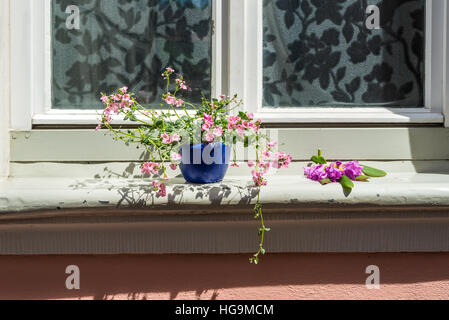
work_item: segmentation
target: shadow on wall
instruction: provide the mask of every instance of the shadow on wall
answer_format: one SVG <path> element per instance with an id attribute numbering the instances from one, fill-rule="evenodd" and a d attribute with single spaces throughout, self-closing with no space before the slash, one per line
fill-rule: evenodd
<path id="1" fill-rule="evenodd" d="M 409 288 L 413 286 L 429 283 L 426 289 L 435 294 L 442 285 L 449 286 L 449 254 L 439 254 L 271 254 L 266 256 L 261 264 L 257 266 L 249 264 L 246 255 L 166 255 L 118 256 L 0 256 L 0 299 L 76 299 L 81 298 L 102 299 L 269 299 L 334 298 L 338 299 L 351 298 L 369 298 L 373 293 L 364 286 L 367 276 L 365 272 L 367 265 L 378 265 L 381 273 L 380 281 L 384 288 L 377 293 L 379 298 L 410 297 L 421 294 Z M 66 270 L 67 265 L 77 265 L 80 269 L 81 290 L 71 292 L 65 288 Z M 439 291 L 442 298 L 449 298 L 448 290 Z M 403 293 L 406 287 L 410 292 Z M 388 285 L 395 289 L 387 289 Z"/>

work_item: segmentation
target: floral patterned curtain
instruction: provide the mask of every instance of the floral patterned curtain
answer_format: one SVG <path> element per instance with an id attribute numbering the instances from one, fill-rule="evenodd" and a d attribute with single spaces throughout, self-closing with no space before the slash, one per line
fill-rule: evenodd
<path id="1" fill-rule="evenodd" d="M 52 107 L 58 109 L 101 109 L 99 98 L 100 92 L 110 92 L 125 85 L 138 94 L 142 102 L 158 106 L 164 84 L 161 78 L 161 71 L 169 65 L 187 76 L 192 90 L 188 95 L 190 99 L 199 100 L 202 93 L 209 96 L 211 85 L 211 0 L 52 0 Z M 70 14 L 66 12 L 66 7 L 76 5 L 80 12 L 80 29 L 67 29 L 66 21 Z"/>
<path id="2" fill-rule="evenodd" d="M 424 38 L 425 0 L 264 0 L 264 52 L 263 105 L 271 107 L 340 106 L 349 106 L 423 107 L 424 91 Z M 368 29 L 364 22 L 371 15 L 365 11 L 369 5 L 376 5 L 380 10 L 380 29 Z"/>

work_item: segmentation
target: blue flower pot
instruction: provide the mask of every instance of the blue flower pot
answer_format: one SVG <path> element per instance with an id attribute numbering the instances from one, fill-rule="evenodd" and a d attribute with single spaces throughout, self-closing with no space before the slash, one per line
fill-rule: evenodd
<path id="1" fill-rule="evenodd" d="M 228 169 L 231 149 L 223 143 L 199 143 L 197 144 L 186 144 L 181 146 L 180 153 L 182 157 L 180 167 L 180 169 L 186 181 L 191 183 L 200 184 L 208 184 L 222 181 Z"/>

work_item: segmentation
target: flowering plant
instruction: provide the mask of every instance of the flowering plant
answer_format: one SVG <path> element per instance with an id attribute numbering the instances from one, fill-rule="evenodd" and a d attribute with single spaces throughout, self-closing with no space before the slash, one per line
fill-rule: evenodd
<path id="1" fill-rule="evenodd" d="M 263 246 L 265 233 L 271 230 L 264 225 L 260 195 L 260 188 L 267 185 L 266 175 L 270 168 L 287 168 L 292 160 L 290 155 L 276 151 L 277 142 L 271 141 L 260 130 L 262 122 L 254 119 L 254 114 L 242 112 L 230 116 L 230 112 L 239 107 L 241 103 L 236 96 L 231 97 L 222 95 L 218 98 L 208 99 L 203 96 L 201 104 L 197 105 L 186 101 L 182 98 L 182 94 L 190 90 L 182 75 L 176 74 L 172 68 L 167 68 L 162 75 L 166 82 L 166 91 L 163 95 L 159 110 L 144 107 L 138 101 L 137 97 L 125 87 L 119 89 L 111 95 L 102 94 L 101 99 L 105 106 L 101 116 L 101 120 L 96 129 L 107 128 L 116 140 L 121 140 L 128 145 L 135 143 L 143 146 L 152 160 L 141 165 L 141 173 L 152 176 L 154 191 L 158 197 L 165 197 L 167 193 L 166 183 L 169 179 L 167 173 L 167 169 L 176 170 L 180 161 L 185 162 L 180 153 L 181 146 L 196 143 L 222 143 L 233 148 L 234 154 L 232 166 L 239 166 L 236 160 L 236 144 L 241 143 L 246 148 L 253 146 L 255 150 L 255 159 L 248 161 L 248 166 L 252 168 L 251 174 L 254 186 L 257 190 L 257 200 L 254 208 L 255 218 L 260 219 L 261 225 L 259 229 L 260 242 L 258 250 L 250 259 L 251 263 L 258 264 L 260 255 L 266 254 Z M 137 128 L 124 130 L 115 128 L 111 123 L 115 115 L 121 115 L 123 119 L 137 124 Z"/>
<path id="2" fill-rule="evenodd" d="M 313 181 L 317 181 L 324 185 L 331 183 L 339 182 L 345 190 L 350 193 L 354 187 L 353 181 L 367 181 L 372 177 L 383 177 L 387 175 L 387 173 L 381 170 L 359 164 L 359 161 L 351 161 L 344 163 L 339 161 L 328 163 L 322 155 L 321 150 L 318 150 L 318 155 L 312 157 L 312 161 L 316 164 L 304 168 L 304 172 L 307 177 Z"/>

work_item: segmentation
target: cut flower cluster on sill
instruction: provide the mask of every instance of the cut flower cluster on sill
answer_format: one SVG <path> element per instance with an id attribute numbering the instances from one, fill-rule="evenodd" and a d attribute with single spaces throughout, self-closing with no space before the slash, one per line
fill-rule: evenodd
<path id="1" fill-rule="evenodd" d="M 350 193 L 354 187 L 353 181 L 369 181 L 370 178 L 375 177 L 383 177 L 387 175 L 387 173 L 381 170 L 362 165 L 357 161 L 350 161 L 345 163 L 341 161 L 337 161 L 328 163 L 322 155 L 321 150 L 318 150 L 318 155 L 312 157 L 312 161 L 316 164 L 304 168 L 304 173 L 308 179 L 319 182 L 323 185 L 339 182 L 345 191 L 346 192 Z"/>

